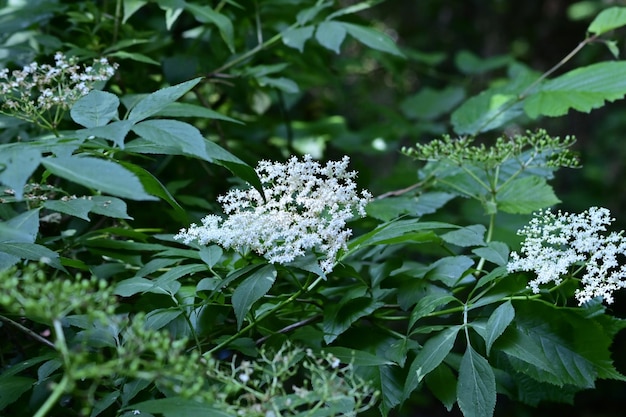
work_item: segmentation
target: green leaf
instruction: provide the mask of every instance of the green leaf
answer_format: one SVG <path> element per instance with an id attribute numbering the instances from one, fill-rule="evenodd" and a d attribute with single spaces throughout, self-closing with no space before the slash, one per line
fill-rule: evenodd
<path id="1" fill-rule="evenodd" d="M 452 113 L 451 120 L 456 134 L 468 134 L 473 135 L 495 129 L 518 117 L 523 114 L 523 103 L 520 99 L 520 94 L 538 78 L 539 74 L 520 64 L 515 63 L 509 66 L 507 83 L 499 82 L 492 87 L 467 100 Z"/>
<path id="2" fill-rule="evenodd" d="M 257 80 L 261 86 L 266 86 L 273 87 L 286 93 L 290 94 L 294 94 L 300 91 L 298 86 L 293 80 L 283 77 L 274 78 L 272 77 L 259 77 Z"/>
<path id="3" fill-rule="evenodd" d="M 0 253 L 2 253 L 22 259 L 26 259 L 34 261 L 43 261 L 57 269 L 64 270 L 64 269 L 59 260 L 59 254 L 39 244 L 24 242 L 11 242 L 1 243 L 0 241 Z"/>
<path id="4" fill-rule="evenodd" d="M 427 87 L 419 90 L 417 94 L 408 97 L 400 103 L 400 108 L 402 112 L 407 118 L 421 120 L 434 120 L 453 110 L 456 107 L 465 99 L 465 90 L 461 87 L 455 86 L 451 86 L 444 89 L 438 90 Z"/>
<path id="5" fill-rule="evenodd" d="M 37 381 L 32 378 L 17 376 L 2 376 L 0 379 L 0 410 L 2 410 L 12 403 L 19 399 L 21 395 L 33 387 L 33 386 Z"/>
<path id="6" fill-rule="evenodd" d="M 93 90 L 75 102 L 70 111 L 70 115 L 75 122 L 87 128 L 103 126 L 110 122 L 113 119 L 118 117 L 118 109 L 120 102 L 117 96 L 111 93 L 97 90 Z"/>
<path id="7" fill-rule="evenodd" d="M 134 124 L 132 121 L 126 120 L 116 121 L 105 126 L 98 126 L 79 130 L 76 132 L 78 137 L 86 139 L 91 139 L 92 137 L 98 137 L 110 140 L 122 149 L 124 148 L 124 140 Z"/>
<path id="8" fill-rule="evenodd" d="M 325 307 L 324 312 L 323 326 L 325 343 L 330 344 L 340 335 L 348 329 L 357 321 L 361 318 L 369 315 L 385 304 L 382 302 L 376 301 L 369 297 L 358 297 Z"/>
<path id="9" fill-rule="evenodd" d="M 242 325 L 246 315 L 249 311 L 253 303 L 262 298 L 270 289 L 274 283 L 277 275 L 277 271 L 273 265 L 266 265 L 253 272 L 240 284 L 236 288 L 232 296 L 232 304 L 236 315 L 238 330 Z"/>
<path id="10" fill-rule="evenodd" d="M 456 401 L 457 395 L 457 380 L 450 368 L 444 363 L 442 363 L 431 371 L 425 378 L 426 385 L 436 398 L 439 399 L 449 412 L 451 411 Z"/>
<path id="11" fill-rule="evenodd" d="M 551 186 L 547 184 L 546 179 L 533 175 L 521 178 L 517 178 L 509 182 L 497 193 L 496 198 L 498 209 L 508 213 L 519 214 L 529 214 L 541 209 L 558 204 L 560 201 L 556 196 Z"/>
<path id="12" fill-rule="evenodd" d="M 481 246 L 485 245 L 484 236 L 486 232 L 486 227 L 480 223 L 475 225 L 468 226 L 460 229 L 451 231 L 441 235 L 441 238 L 446 242 L 460 247 Z"/>
<path id="13" fill-rule="evenodd" d="M 379 31 L 363 26 L 344 22 L 340 22 L 344 27 L 348 34 L 349 34 L 357 41 L 371 48 L 392 54 L 400 57 L 404 57 L 404 55 L 398 48 L 392 39 L 387 35 Z"/>
<path id="14" fill-rule="evenodd" d="M 299 28 L 290 29 L 282 33 L 282 40 L 285 45 L 292 48 L 296 49 L 301 52 L 303 52 L 304 46 L 307 40 L 313 36 L 314 30 L 314 26 L 307 26 Z"/>
<path id="15" fill-rule="evenodd" d="M 495 309 L 487 321 L 486 330 L 486 336 L 485 340 L 486 344 L 486 352 L 488 356 L 492 346 L 496 339 L 501 336 L 513 320 L 515 316 L 515 310 L 511 302 L 507 301 Z"/>
<path id="16" fill-rule="evenodd" d="M 176 308 L 158 308 L 149 312 L 145 317 L 145 323 L 144 325 L 146 329 L 158 330 L 164 327 L 177 318 L 183 313 L 180 309 Z"/>
<path id="17" fill-rule="evenodd" d="M 351 5 L 340 9 L 328 15 L 325 19 L 328 21 L 337 17 L 349 14 L 353 14 L 370 8 L 381 2 L 381 0 L 369 0 Z"/>
<path id="18" fill-rule="evenodd" d="M 304 9 L 299 12 L 296 17 L 297 22 L 299 25 L 303 25 L 314 19 L 321 11 L 331 6 L 333 2 L 319 2 L 314 6 Z"/>
<path id="19" fill-rule="evenodd" d="M 106 193 L 134 200 L 156 200 L 156 198 L 150 195 L 145 192 L 142 185 L 137 176 L 122 166 L 114 162 L 93 157 L 73 156 L 68 157 L 46 158 L 41 163 L 53 174 L 84 186 L 90 188 Z"/>
<path id="20" fill-rule="evenodd" d="M 41 152 L 34 148 L 25 144 L 9 147 L 4 147 L 0 152 L 0 183 L 5 185 L 13 189 L 16 200 L 20 201 L 23 197 L 24 187 L 31 176 L 39 165 L 42 159 Z"/>
<path id="21" fill-rule="evenodd" d="M 202 23 L 211 23 L 217 26 L 220 32 L 222 38 L 228 47 L 231 53 L 235 52 L 234 43 L 234 32 L 233 23 L 224 15 L 216 11 L 209 6 L 204 5 L 202 6 L 191 3 L 185 3 L 185 9 L 191 12 L 198 21 Z"/>
<path id="22" fill-rule="evenodd" d="M 416 322 L 420 319 L 436 310 L 436 309 L 454 301 L 459 301 L 455 297 L 442 293 L 437 293 L 433 294 L 429 294 L 421 298 L 417 303 L 411 313 L 408 324 L 407 329 L 412 330 Z"/>
<path id="23" fill-rule="evenodd" d="M 603 10 L 598 14 L 588 27 L 587 31 L 598 36 L 610 31 L 626 25 L 626 7 L 621 7 L 615 6 Z"/>
<path id="24" fill-rule="evenodd" d="M 113 404 L 118 399 L 120 395 L 120 391 L 113 391 L 108 393 L 101 398 L 93 404 L 93 409 L 89 417 L 96 417 Z"/>
<path id="25" fill-rule="evenodd" d="M 474 265 L 474 261 L 470 257 L 463 255 L 455 256 L 445 257 L 438 260 L 431 265 L 425 277 L 427 279 L 441 281 L 445 285 L 452 288 L 456 285 L 465 274 L 466 271 Z"/>
<path id="26" fill-rule="evenodd" d="M 356 366 L 371 366 L 394 365 L 394 363 L 371 353 L 365 351 L 352 349 L 343 347 L 328 347 L 324 348 L 324 352 L 332 354 L 345 364 L 352 364 Z"/>
<path id="27" fill-rule="evenodd" d="M 626 94 L 626 78 L 622 76 L 626 70 L 626 62 L 621 61 L 599 63 L 576 69 L 544 83 L 540 86 L 538 91 L 528 97 L 524 104 L 524 110 L 529 117 L 534 118 L 540 115 L 553 117 L 565 115 L 571 109 L 587 113 L 596 108 L 602 107 L 606 101 L 611 102 L 623 98 Z"/>
<path id="28" fill-rule="evenodd" d="M 450 352 L 455 342 L 460 326 L 453 326 L 444 330 L 429 338 L 410 365 L 406 382 L 404 386 L 403 399 L 407 399 L 410 395 L 419 385 L 423 378 L 441 364 L 446 357 Z"/>
<path id="29" fill-rule="evenodd" d="M 380 381 L 380 388 L 382 396 L 382 403 L 379 408 L 384 416 L 391 414 L 389 412 L 402 401 L 404 375 L 400 368 L 394 365 L 384 365 L 378 367 L 378 378 Z"/>
<path id="30" fill-rule="evenodd" d="M 245 124 L 238 120 L 234 119 L 208 108 L 192 104 L 175 102 L 168 105 L 158 112 L 154 114 L 155 116 L 179 118 L 186 117 L 195 117 L 220 120 L 226 121 L 239 124 Z"/>
<path id="31" fill-rule="evenodd" d="M 137 294 L 148 292 L 157 294 L 174 295 L 180 287 L 180 283 L 176 281 L 170 282 L 163 286 L 157 285 L 154 281 L 141 277 L 133 277 L 119 282 L 115 287 L 114 294 L 124 297 L 130 297 Z"/>
<path id="32" fill-rule="evenodd" d="M 374 245 L 385 243 L 389 243 L 408 234 L 419 233 L 424 233 L 428 236 L 434 236 L 433 230 L 447 228 L 453 229 L 459 227 L 451 224 L 438 222 L 424 222 L 417 219 L 396 220 L 380 225 L 375 229 L 351 241 L 349 245 L 350 252 L 365 246 Z"/>
<path id="33" fill-rule="evenodd" d="M 455 55 L 455 64 L 460 71 L 469 75 L 479 74 L 499 68 L 504 67 L 511 63 L 512 59 L 509 55 L 496 56 L 483 59 L 466 50 L 462 50 Z"/>
<path id="34" fill-rule="evenodd" d="M 127 20 L 136 12 L 148 2 L 147 0 L 123 0 L 123 8 L 124 10 L 122 23 L 126 23 Z"/>
<path id="35" fill-rule="evenodd" d="M 476 248 L 471 251 L 482 258 L 499 266 L 503 266 L 507 264 L 509 256 L 510 249 L 505 243 L 493 241 L 488 243 L 486 247 Z"/>
<path id="36" fill-rule="evenodd" d="M 232 415 L 211 407 L 210 405 L 179 397 L 170 397 L 156 400 L 150 400 L 128 406 L 123 410 L 137 410 L 143 413 L 152 413 L 161 414 L 165 417 L 235 417 Z"/>
<path id="37" fill-rule="evenodd" d="M 176 101 L 199 83 L 202 78 L 195 78 L 195 79 L 178 84 L 174 86 L 163 88 L 144 97 L 136 103 L 136 105 L 132 108 L 128 117 L 128 120 L 135 122 L 140 121 L 157 113 L 165 108 L 171 103 Z"/>
<path id="38" fill-rule="evenodd" d="M 390 197 L 374 200 L 367 205 L 366 209 L 367 215 L 386 222 L 396 219 L 404 214 L 412 215 L 417 217 L 436 212 L 436 210 L 442 207 L 456 195 L 450 193 L 440 192 L 427 192 L 418 196 L 408 196 Z"/>
<path id="39" fill-rule="evenodd" d="M 128 59 L 134 61 L 148 64 L 153 65 L 159 66 L 162 64 L 147 56 L 140 53 L 134 53 L 126 51 L 117 51 L 106 55 L 109 57 L 118 58 L 122 60 Z"/>
<path id="40" fill-rule="evenodd" d="M 34 209 L 22 213 L 6 221 L 0 223 L 0 242 L 21 242 L 34 243 L 39 231 L 39 209 Z"/>
<path id="41" fill-rule="evenodd" d="M 496 402 L 496 390 L 495 375 L 488 361 L 476 352 L 471 346 L 467 346 L 466 352 L 463 356 L 459 370 L 457 390 L 457 400 L 464 417 L 489 417 L 493 415 Z"/>
<path id="42" fill-rule="evenodd" d="M 91 221 L 87 213 L 92 212 L 113 218 L 132 219 L 132 217 L 128 216 L 126 203 L 122 200 L 114 197 L 96 196 L 92 196 L 88 198 L 80 198 L 65 200 L 48 200 L 44 202 L 43 206 L 48 209 L 73 216 L 87 221 Z"/>
<path id="43" fill-rule="evenodd" d="M 220 259 L 223 253 L 223 251 L 220 247 L 216 245 L 210 246 L 204 246 L 199 250 L 200 258 L 203 261 L 207 264 L 209 268 L 212 268 Z"/>
<path id="44" fill-rule="evenodd" d="M 137 124 L 131 129 L 139 136 L 153 143 L 167 147 L 172 147 L 180 149 L 183 153 L 197 157 L 211 162 L 211 158 L 207 156 L 205 142 L 206 140 L 197 128 L 187 123 L 175 120 L 162 119 L 156 120 L 148 120 Z"/>
<path id="45" fill-rule="evenodd" d="M 316 40 L 324 47 L 338 54 L 340 53 L 340 48 L 346 36 L 347 32 L 345 28 L 341 23 L 333 21 L 325 21 L 320 23 L 317 27 L 315 35 Z"/>

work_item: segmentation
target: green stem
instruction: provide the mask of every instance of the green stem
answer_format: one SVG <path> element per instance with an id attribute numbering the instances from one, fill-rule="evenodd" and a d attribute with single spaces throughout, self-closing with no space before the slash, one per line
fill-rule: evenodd
<path id="1" fill-rule="evenodd" d="M 58 401 L 63 394 L 70 380 L 66 373 L 61 380 L 54 388 L 51 394 L 38 410 L 33 417 L 44 417 L 50 412 L 52 408 Z"/>
<path id="2" fill-rule="evenodd" d="M 495 221 L 496 215 L 495 213 L 490 215 L 490 219 L 489 226 L 486 237 L 485 242 L 488 243 L 491 241 L 493 235 L 493 231 L 495 227 Z M 476 273 L 474 274 L 479 274 L 483 269 L 486 259 L 483 257 L 481 257 L 478 264 L 476 268 Z"/>

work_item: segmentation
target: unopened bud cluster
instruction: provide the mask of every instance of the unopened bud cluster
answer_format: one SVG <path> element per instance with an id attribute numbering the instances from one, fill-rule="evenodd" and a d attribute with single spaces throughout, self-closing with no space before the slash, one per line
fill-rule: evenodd
<path id="1" fill-rule="evenodd" d="M 528 284 L 534 293 L 538 293 L 541 285 L 550 283 L 559 284 L 565 276 L 573 272 L 572 267 L 576 265 L 584 266 L 585 272 L 581 279 L 582 288 L 576 291 L 576 299 L 582 304 L 596 297 L 601 297 L 609 304 L 613 302 L 613 291 L 626 287 L 626 267 L 624 263 L 626 252 L 626 239 L 622 232 L 613 232 L 606 234 L 607 228 L 613 220 L 608 209 L 593 207 L 583 213 L 573 214 L 560 212 L 556 214 L 549 211 L 540 212 L 522 229 L 518 233 L 525 237 L 521 250 L 521 255 L 515 252 L 511 253 L 511 259 L 507 266 L 508 272 L 523 271 L 532 271 L 538 276 Z"/>
<path id="2" fill-rule="evenodd" d="M 328 162 L 324 167 L 306 154 L 301 162 L 294 156 L 284 164 L 263 161 L 258 164 L 256 171 L 263 185 L 264 196 L 252 187 L 246 190 L 234 189 L 218 199 L 228 217 L 224 219 L 215 215 L 206 216 L 200 226 L 193 224 L 187 229 L 183 229 L 174 237 L 186 243 L 196 241 L 200 244 L 214 242 L 226 248 L 233 248 L 239 251 L 252 250 L 263 256 L 272 263 L 288 263 L 312 250 L 324 256 L 319 265 L 325 273 L 332 271 L 340 250 L 345 249 L 351 230 L 345 227 L 347 221 L 356 214 L 365 216 L 365 207 L 371 198 L 368 191 L 357 192 L 354 180 L 356 172 L 347 170 L 349 159 L 346 155 L 341 161 Z"/>
<path id="3" fill-rule="evenodd" d="M 64 54 L 57 52 L 54 57 L 54 65 L 33 63 L 25 66 L 20 70 L 15 70 L 11 72 L 7 69 L 0 69 L 0 112 L 41 125 L 55 125 L 58 117 L 51 113 L 68 110 L 80 98 L 85 95 L 94 88 L 96 82 L 109 80 L 113 75 L 118 65 L 109 63 L 106 58 L 95 59 L 90 66 L 80 66 L 76 57 L 67 58 Z"/>

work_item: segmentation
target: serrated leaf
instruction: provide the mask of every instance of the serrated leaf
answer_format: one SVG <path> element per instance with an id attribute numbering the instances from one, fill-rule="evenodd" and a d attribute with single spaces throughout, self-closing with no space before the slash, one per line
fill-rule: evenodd
<path id="1" fill-rule="evenodd" d="M 363 26 L 344 22 L 340 22 L 344 27 L 348 34 L 349 34 L 357 41 L 371 48 L 395 55 L 400 57 L 404 57 L 404 55 L 398 48 L 392 39 L 387 35 L 382 32 Z"/>
<path id="2" fill-rule="evenodd" d="M 19 146 L 7 147 L 3 148 L 0 152 L 0 183 L 11 188 L 14 192 L 16 200 L 20 201 L 23 197 L 24 187 L 27 182 L 39 165 L 42 159 L 41 152 L 33 147 Z"/>
<path id="3" fill-rule="evenodd" d="M 347 32 L 345 28 L 341 23 L 333 21 L 326 21 L 320 23 L 317 27 L 315 35 L 316 40 L 324 47 L 338 54 L 340 53 L 340 48 L 346 36 Z"/>
<path id="4" fill-rule="evenodd" d="M 304 46 L 307 40 L 313 36 L 314 30 L 314 26 L 307 26 L 294 29 L 290 29 L 282 33 L 282 40 L 285 45 L 292 48 L 296 49 L 300 52 L 303 52 Z"/>
<path id="5" fill-rule="evenodd" d="M 493 415 L 496 402 L 496 389 L 495 376 L 491 366 L 488 361 L 476 352 L 471 346 L 467 346 L 466 351 L 461 361 L 459 372 L 457 390 L 457 400 L 464 417 L 489 417 Z"/>
<path id="6" fill-rule="evenodd" d="M 238 330 L 240 329 L 246 316 L 253 304 L 264 296 L 270 289 L 274 283 L 277 275 L 277 271 L 273 265 L 266 265 L 253 272 L 240 284 L 236 288 L 232 296 L 232 303 L 237 321 Z"/>
<path id="7" fill-rule="evenodd" d="M 615 6 L 602 10 L 594 19 L 588 27 L 587 31 L 598 36 L 610 31 L 626 25 L 626 8 Z"/>
<path id="8" fill-rule="evenodd" d="M 496 339 L 501 336 L 513 320 L 515 316 L 515 310 L 511 302 L 507 301 L 496 308 L 492 313 L 487 321 L 485 343 L 486 341 L 486 352 L 488 356 L 492 346 Z"/>
<path id="9" fill-rule="evenodd" d="M 222 38 L 228 47 L 231 53 L 235 52 L 234 45 L 234 31 L 233 24 L 230 19 L 224 15 L 216 11 L 209 6 L 205 5 L 200 6 L 192 3 L 185 3 L 185 8 L 192 13 L 198 22 L 207 23 L 211 23 L 217 26 Z"/>
<path id="10" fill-rule="evenodd" d="M 197 157 L 212 162 L 211 158 L 207 156 L 205 142 L 206 140 L 197 128 L 187 123 L 175 120 L 165 119 L 159 119 L 157 120 L 149 120 L 136 124 L 132 129 L 136 134 L 145 139 L 156 144 L 180 149 L 183 153 Z"/>
<path id="11" fill-rule="evenodd" d="M 482 223 L 465 227 L 442 234 L 441 237 L 445 242 L 461 247 L 480 246 L 485 245 L 484 236 L 486 232 L 486 227 Z"/>
<path id="12" fill-rule="evenodd" d="M 472 252 L 478 256 L 487 260 L 499 266 L 507 265 L 508 261 L 510 249 L 505 243 L 493 241 L 488 243 L 486 247 L 482 247 L 473 249 Z"/>
<path id="13" fill-rule="evenodd" d="M 87 128 L 97 127 L 105 125 L 118 116 L 118 109 L 120 102 L 117 96 L 111 93 L 97 90 L 93 90 L 75 102 L 70 111 L 70 115 L 75 122 Z"/>
<path id="14" fill-rule="evenodd" d="M 169 397 L 160 399 L 144 401 L 140 403 L 133 404 L 125 408 L 125 410 L 137 410 L 143 413 L 154 413 L 161 414 L 165 417 L 233 417 L 232 415 L 214 408 L 209 405 L 188 399 L 177 397 Z"/>
<path id="15" fill-rule="evenodd" d="M 460 326 L 454 326 L 446 329 L 429 338 L 410 365 L 406 382 L 404 386 L 403 399 L 407 399 L 413 391 L 417 388 L 424 377 L 441 364 L 446 357 L 450 352 L 455 342 Z"/>
<path id="16" fill-rule="evenodd" d="M 611 102 L 623 98 L 626 94 L 626 78 L 622 76 L 626 70 L 626 62 L 620 61 L 598 63 L 576 69 L 544 83 L 539 87 L 538 91 L 528 97 L 524 103 L 524 110 L 529 117 L 535 118 L 541 115 L 554 117 L 564 115 L 571 109 L 587 113 L 604 105 L 606 101 Z"/>
<path id="17" fill-rule="evenodd" d="M 142 185 L 137 176 L 119 164 L 114 162 L 93 157 L 73 156 L 68 157 L 46 158 L 41 162 L 51 173 L 60 177 L 77 183 L 86 187 L 95 189 L 105 193 L 135 200 L 156 200 L 156 198 L 146 193 Z"/>
<path id="18" fill-rule="evenodd" d="M 474 265 L 474 260 L 464 255 L 456 256 L 445 257 L 440 259 L 431 265 L 429 270 L 425 276 L 426 279 L 431 280 L 436 280 L 441 282 L 448 287 L 453 288 L 465 274 L 466 271 Z"/>
<path id="19" fill-rule="evenodd" d="M 131 110 L 128 119 L 136 123 L 159 112 L 165 108 L 171 103 L 176 101 L 199 83 L 202 78 L 197 78 L 169 87 L 158 90 L 140 99 Z"/>
<path id="20" fill-rule="evenodd" d="M 517 178 L 509 182 L 499 190 L 496 196 L 497 205 L 498 209 L 508 213 L 519 214 L 529 214 L 542 209 L 558 204 L 560 201 L 556 196 L 551 186 L 547 184 L 546 179 L 533 175 L 521 178 Z"/>
<path id="21" fill-rule="evenodd" d="M 324 318 L 323 322 L 324 338 L 325 343 L 330 344 L 340 335 L 348 329 L 354 323 L 361 318 L 366 316 L 372 313 L 385 304 L 377 301 L 369 297 L 357 297 L 343 302 L 326 307 L 324 311 Z"/>

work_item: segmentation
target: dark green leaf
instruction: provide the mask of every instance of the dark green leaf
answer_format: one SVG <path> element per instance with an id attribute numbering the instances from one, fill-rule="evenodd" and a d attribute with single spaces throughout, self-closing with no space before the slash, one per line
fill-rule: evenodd
<path id="1" fill-rule="evenodd" d="M 96 417 L 113 404 L 118 399 L 120 395 L 120 391 L 112 391 L 105 395 L 94 404 L 93 409 L 89 417 Z"/>
<path id="2" fill-rule="evenodd" d="M 485 59 L 480 58 L 474 54 L 466 50 L 463 50 L 455 55 L 455 64 L 460 71 L 466 74 L 478 74 L 482 73 L 506 66 L 511 63 L 512 59 L 511 57 L 507 55 L 490 57 Z"/>
<path id="3" fill-rule="evenodd" d="M 6 243 L 0 243 L 0 252 L 8 255 L 14 257 L 36 261 L 41 261 L 50 265 L 57 269 L 64 270 L 64 269 L 59 260 L 59 254 L 39 244 L 23 242 L 8 242 Z"/>
<path id="4" fill-rule="evenodd" d="M 418 301 L 411 313 L 407 328 L 410 331 L 418 320 L 431 313 L 440 307 L 444 306 L 449 303 L 455 301 L 459 302 L 459 300 L 452 296 L 444 293 L 433 293 L 425 296 Z"/>
<path id="5" fill-rule="evenodd" d="M 454 326 L 446 329 L 429 338 L 410 365 L 406 382 L 404 386 L 403 399 L 407 399 L 413 391 L 417 388 L 424 377 L 441 364 L 446 357 L 450 352 L 453 346 L 460 328 L 459 326 Z"/>
<path id="6" fill-rule="evenodd" d="M 113 119 L 118 117 L 118 109 L 120 102 L 117 96 L 111 93 L 97 90 L 92 90 L 86 95 L 77 100 L 70 110 L 70 115 L 75 122 L 87 128 L 91 128 L 95 127 L 104 126 Z"/>
<path id="7" fill-rule="evenodd" d="M 488 356 L 492 346 L 496 339 L 501 336 L 513 320 L 515 316 L 515 310 L 511 302 L 507 301 L 495 309 L 487 321 L 486 330 L 486 336 L 485 340 L 486 344 L 486 352 Z"/>
<path id="8" fill-rule="evenodd" d="M 176 101 L 200 82 L 201 78 L 197 78 L 192 80 L 169 87 L 161 89 L 142 98 L 131 110 L 128 119 L 134 122 L 138 122 L 157 113 L 165 108 L 171 103 Z"/>
<path id="9" fill-rule="evenodd" d="M 5 185 L 13 190 L 16 200 L 22 200 L 25 185 L 40 163 L 42 159 L 41 152 L 34 148 L 25 144 L 11 147 L 4 147 L 0 152 L 0 183 Z"/>
<path id="10" fill-rule="evenodd" d="M 273 78 L 275 77 L 259 77 L 257 80 L 262 87 L 269 86 L 277 89 L 289 94 L 294 94 L 300 92 L 298 85 L 291 79 L 283 77 Z"/>
<path id="11" fill-rule="evenodd" d="M 131 129 L 133 125 L 133 122 L 126 120 L 112 122 L 104 126 L 97 126 L 77 131 L 77 136 L 81 138 L 89 139 L 93 137 L 97 137 L 110 140 L 122 149 L 124 148 L 124 141 L 128 133 Z"/>
<path id="12" fill-rule="evenodd" d="M 178 317 L 183 313 L 180 309 L 155 309 L 148 313 L 145 317 L 145 323 L 144 325 L 146 329 L 158 330 L 165 326 Z"/>
<path id="13" fill-rule="evenodd" d="M 380 405 L 380 409 L 383 415 L 388 415 L 390 410 L 399 404 L 402 400 L 404 376 L 399 367 L 394 365 L 385 365 L 377 367 L 380 381 L 380 388 L 382 396 L 382 404 Z"/>
<path id="14" fill-rule="evenodd" d="M 533 175 L 521 178 L 517 178 L 507 183 L 498 193 L 496 197 L 498 209 L 508 213 L 519 214 L 529 214 L 542 209 L 558 204 L 560 201 L 556 196 L 551 186 L 547 184 L 546 179 Z"/>
<path id="15" fill-rule="evenodd" d="M 457 106 L 465 99 L 465 90 L 457 86 L 451 86 L 441 90 L 437 90 L 427 87 L 419 90 L 417 94 L 410 96 L 401 102 L 400 108 L 405 116 L 410 119 L 427 120 L 434 120 L 453 110 Z"/>
<path id="16" fill-rule="evenodd" d="M 185 4 L 185 8 L 190 11 L 199 22 L 206 23 L 212 23 L 218 27 L 221 36 L 231 52 L 234 52 L 234 32 L 233 23 L 224 15 L 216 11 L 207 5 L 198 5 L 186 2 Z"/>
<path id="17" fill-rule="evenodd" d="M 400 57 L 404 57 L 404 55 L 398 48 L 392 39 L 387 35 L 379 31 L 363 26 L 344 22 L 341 23 L 349 34 L 357 41 L 371 48 L 392 54 Z"/>
<path id="18" fill-rule="evenodd" d="M 442 363 L 431 371 L 425 378 L 426 385 L 436 398 L 439 399 L 446 408 L 449 413 L 456 402 L 457 394 L 457 380 L 450 368 L 444 363 Z"/>
<path id="19" fill-rule="evenodd" d="M 141 412 L 161 414 L 166 417 L 235 417 L 232 415 L 213 408 L 209 405 L 191 400 L 178 397 L 170 397 L 161 399 L 144 401 L 144 402 L 133 404 L 124 409 L 128 409 L 137 410 Z"/>
<path id="20" fill-rule="evenodd" d="M 396 219 L 404 214 L 412 215 L 417 217 L 432 213 L 443 206 L 456 196 L 450 193 L 440 192 L 429 192 L 416 196 L 411 196 L 389 197 L 372 201 L 366 206 L 367 215 L 386 222 Z"/>
<path id="21" fill-rule="evenodd" d="M 18 376 L 4 376 L 0 378 L 0 410 L 2 410 L 12 403 L 19 399 L 21 395 L 33 387 L 33 385 L 37 382 L 35 379 Z"/>
<path id="22" fill-rule="evenodd" d="M 282 35 L 282 40 L 285 45 L 303 52 L 304 46 L 307 40 L 313 36 L 314 30 L 314 26 L 307 26 L 299 28 L 286 30 Z"/>
<path id="23" fill-rule="evenodd" d="M 351 364 L 358 366 L 369 366 L 392 365 L 394 363 L 371 353 L 364 351 L 341 347 L 326 347 L 323 352 L 330 353 L 339 359 L 342 363 Z"/>
<path id="24" fill-rule="evenodd" d="M 252 304 L 262 298 L 270 289 L 274 283 L 277 275 L 277 271 L 273 265 L 266 265 L 253 272 L 240 284 L 236 288 L 232 296 L 232 302 L 237 320 L 237 325 L 240 330 L 246 315 L 250 310 Z"/>
<path id="25" fill-rule="evenodd" d="M 460 280 L 464 276 L 466 271 L 474 265 L 474 261 L 470 258 L 464 255 L 457 256 L 445 257 L 440 259 L 431 265 L 430 270 L 426 275 L 426 279 L 440 281 L 452 289 Z"/>
<path id="26" fill-rule="evenodd" d="M 459 370 L 457 393 L 457 400 L 464 417 L 489 417 L 493 415 L 496 402 L 496 387 L 495 376 L 491 366 L 488 361 L 476 352 L 471 346 L 467 346 L 467 350 L 463 356 Z"/>
<path id="27" fill-rule="evenodd" d="M 325 308 L 324 313 L 323 327 L 324 331 L 324 341 L 328 344 L 332 343 L 335 339 L 353 325 L 359 319 L 372 313 L 385 304 L 377 301 L 369 297 L 357 297 L 340 303 L 333 304 Z"/>
<path id="28" fill-rule="evenodd" d="M 134 174 L 115 162 L 92 157 L 70 156 L 68 157 L 46 158 L 41 162 L 49 171 L 58 176 L 85 186 L 91 188 L 110 194 L 135 200 L 155 200 L 156 198 L 150 195 L 145 192 L 142 185 L 139 180 Z M 98 172 L 98 176 L 93 174 Z"/>
<path id="29" fill-rule="evenodd" d="M 211 119 L 221 120 L 239 124 L 244 124 L 243 122 L 226 116 L 220 113 L 208 108 L 187 103 L 181 103 L 175 102 L 170 104 L 155 114 L 155 116 L 179 118 L 186 117 L 197 117 Z"/>
<path id="30" fill-rule="evenodd" d="M 317 27 L 315 35 L 317 41 L 324 47 L 338 54 L 340 53 L 340 48 L 346 35 L 346 29 L 341 23 L 333 21 L 326 21 L 320 23 Z"/>
<path id="31" fill-rule="evenodd" d="M 149 120 L 136 124 L 132 129 L 136 134 L 145 139 L 156 144 L 180 149 L 183 153 L 197 157 L 211 162 L 212 160 L 207 156 L 205 143 L 206 139 L 202 135 L 198 129 L 187 123 L 175 120 L 162 119 L 156 120 Z"/>

